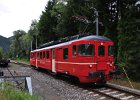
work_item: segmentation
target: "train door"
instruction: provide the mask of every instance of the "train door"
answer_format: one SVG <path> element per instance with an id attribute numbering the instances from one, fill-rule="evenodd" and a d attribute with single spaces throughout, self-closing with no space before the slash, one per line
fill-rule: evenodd
<path id="1" fill-rule="evenodd" d="M 52 72 L 56 72 L 56 68 L 55 59 L 55 49 L 52 49 Z"/>
<path id="2" fill-rule="evenodd" d="M 38 67 L 37 61 L 38 57 L 38 53 L 36 51 L 36 57 L 35 62 L 35 66 Z"/>
<path id="3" fill-rule="evenodd" d="M 97 70 L 106 70 L 107 68 L 107 63 L 106 50 L 107 52 L 106 47 L 106 43 L 104 42 L 98 42 L 97 45 L 97 53 L 98 57 L 97 55 L 97 61 L 98 65 Z"/>

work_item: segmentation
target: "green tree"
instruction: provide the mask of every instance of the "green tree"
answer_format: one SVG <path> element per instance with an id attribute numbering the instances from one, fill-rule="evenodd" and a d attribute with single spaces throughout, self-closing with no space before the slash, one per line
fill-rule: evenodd
<path id="1" fill-rule="evenodd" d="M 27 34 L 28 41 L 28 45 L 30 41 L 30 44 L 32 41 L 32 49 L 36 49 L 36 43 L 37 41 L 40 42 L 38 41 L 42 39 L 39 39 L 39 35 L 38 26 L 37 27 L 38 23 L 37 20 L 32 20 L 32 22 L 29 30 L 28 31 L 28 36 Z"/>
<path id="2" fill-rule="evenodd" d="M 56 3 L 55 0 L 50 0 L 45 8 L 45 11 L 43 11 L 39 21 L 38 24 L 39 37 L 41 38 L 40 41 L 42 43 L 48 42 L 49 41 L 56 40 L 57 36 L 56 37 L 56 32 L 54 30 L 55 26 L 56 28 L 57 22 L 57 18 L 56 17 L 51 15 L 51 10 L 52 12 L 53 7 L 55 4 Z"/>
<path id="3" fill-rule="evenodd" d="M 20 57 L 22 54 L 24 41 L 22 41 L 22 36 L 26 34 L 26 32 L 22 30 L 17 30 L 12 33 L 14 34 L 12 42 L 10 46 L 10 51 L 14 58 L 15 57 Z"/>
<path id="4" fill-rule="evenodd" d="M 118 25 L 118 29 L 119 33 L 118 38 L 119 42 L 118 43 L 118 62 L 120 66 L 126 67 L 126 69 L 129 75 L 132 79 L 138 80 L 140 76 L 139 64 L 140 62 L 140 46 L 139 44 L 140 40 L 140 36 L 138 28 L 139 25 L 137 24 L 140 24 L 138 21 L 137 23 L 137 14 L 140 13 L 137 6 L 136 5 L 137 0 L 127 0 L 129 1 L 121 0 L 123 1 L 119 1 L 119 17 L 120 19 Z"/>

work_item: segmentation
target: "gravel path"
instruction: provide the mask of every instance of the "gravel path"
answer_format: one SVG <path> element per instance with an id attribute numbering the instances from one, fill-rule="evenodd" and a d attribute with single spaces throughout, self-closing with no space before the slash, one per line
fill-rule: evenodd
<path id="1" fill-rule="evenodd" d="M 33 94 L 38 96 L 42 100 L 97 100 L 98 97 L 98 100 L 102 98 L 103 97 L 99 97 L 101 96 L 94 93 L 89 92 L 85 90 L 83 90 L 83 89 L 76 86 L 74 86 L 65 81 L 62 80 L 52 76 L 43 71 L 39 71 L 34 69 L 32 69 L 28 67 L 22 67 L 21 65 L 17 65 L 12 63 L 9 64 L 9 68 L 13 74 L 15 70 L 18 74 L 19 75 L 27 75 L 31 76 L 32 80 Z M 4 73 L 6 76 L 9 75 L 8 70 L 7 72 L 6 68 L 2 68 L 4 69 L 0 69 L 4 71 Z"/>

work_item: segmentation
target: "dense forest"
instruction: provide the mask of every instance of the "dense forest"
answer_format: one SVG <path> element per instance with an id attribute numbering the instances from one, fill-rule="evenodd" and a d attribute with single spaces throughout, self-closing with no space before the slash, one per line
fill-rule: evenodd
<path id="1" fill-rule="evenodd" d="M 31 45 L 32 43 L 32 48 L 35 49 L 40 46 L 40 45 L 50 41 L 53 41 L 69 36 L 86 33 L 84 34 L 90 34 L 88 33 L 95 35 L 96 33 L 96 26 L 94 22 L 95 22 L 96 17 L 97 17 L 95 13 L 97 10 L 99 14 L 98 19 L 99 17 L 99 35 L 109 37 L 115 44 L 115 58 L 116 66 L 120 67 L 121 68 L 122 66 L 126 68 L 128 73 L 131 78 L 135 80 L 139 80 L 140 74 L 140 70 L 139 66 L 140 62 L 140 20 L 140 1 L 136 0 L 50 0 L 46 5 L 46 6 L 40 17 L 38 21 L 34 19 L 33 20 L 30 26 L 30 28 L 27 33 L 23 30 L 16 30 L 13 32 L 14 36 L 10 48 L 10 52 L 9 54 L 11 58 L 15 58 L 16 57 L 21 58 L 25 58 L 29 59 L 29 54 L 31 49 Z"/>

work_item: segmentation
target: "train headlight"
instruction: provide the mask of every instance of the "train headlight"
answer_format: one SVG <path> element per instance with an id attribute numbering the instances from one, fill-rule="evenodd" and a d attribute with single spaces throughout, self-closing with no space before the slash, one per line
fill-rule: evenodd
<path id="1" fill-rule="evenodd" d="M 113 65 L 114 64 L 110 64 L 111 68 Z"/>
<path id="2" fill-rule="evenodd" d="M 89 68 L 92 68 L 94 66 L 90 65 L 89 64 Z"/>

